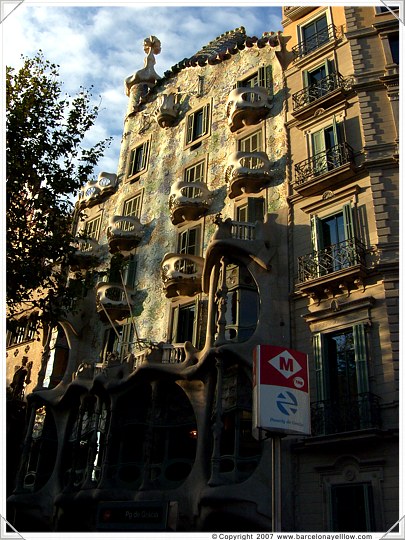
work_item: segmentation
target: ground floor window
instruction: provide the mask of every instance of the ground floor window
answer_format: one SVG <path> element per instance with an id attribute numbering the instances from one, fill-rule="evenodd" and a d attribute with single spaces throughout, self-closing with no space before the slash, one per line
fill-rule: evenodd
<path id="1" fill-rule="evenodd" d="M 331 485 L 331 496 L 332 530 L 338 532 L 354 532 L 371 531 L 375 530 L 372 491 L 372 486 L 366 482 L 361 484 L 339 485 Z"/>

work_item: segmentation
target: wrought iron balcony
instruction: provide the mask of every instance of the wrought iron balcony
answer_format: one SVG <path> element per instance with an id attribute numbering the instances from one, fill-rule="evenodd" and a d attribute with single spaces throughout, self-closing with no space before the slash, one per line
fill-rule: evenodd
<path id="1" fill-rule="evenodd" d="M 303 108 L 307 108 L 311 104 L 339 89 L 343 90 L 346 89 L 347 84 L 347 80 L 343 78 L 340 73 L 332 73 L 320 80 L 306 87 L 292 95 L 293 109 L 293 114 Z"/>
<path id="2" fill-rule="evenodd" d="M 299 257 L 298 258 L 298 282 L 302 283 L 357 265 L 365 266 L 365 246 L 358 240 L 354 238 L 339 243 L 328 246 L 318 251 Z"/>
<path id="3" fill-rule="evenodd" d="M 246 126 L 254 125 L 260 123 L 269 113 L 273 105 L 267 89 L 263 87 L 239 87 L 231 91 L 226 104 L 226 114 L 231 132 L 234 132 Z"/>
<path id="4" fill-rule="evenodd" d="M 164 256 L 161 265 L 161 272 L 164 290 L 167 298 L 172 298 L 178 296 L 193 296 L 202 291 L 202 286 L 201 282 L 204 260 L 202 257 L 188 254 L 169 253 Z"/>
<path id="5" fill-rule="evenodd" d="M 139 220 L 139 218 L 131 216 L 112 216 L 109 222 L 109 225 L 107 231 L 107 235 L 110 253 L 116 253 L 122 251 L 129 251 L 138 245 L 142 238 L 142 226 Z"/>
<path id="6" fill-rule="evenodd" d="M 336 402 L 328 400 L 315 402 L 311 404 L 311 413 L 312 435 L 317 436 L 376 428 L 380 428 L 380 412 L 379 397 L 371 393 L 364 393 Z"/>
<path id="7" fill-rule="evenodd" d="M 321 188 L 313 183 L 320 184 L 323 191 L 332 184 L 336 185 L 336 181 L 342 181 L 349 177 L 355 169 L 354 155 L 354 151 L 348 143 L 344 142 L 334 146 L 327 150 L 318 153 L 305 160 L 300 162 L 295 165 L 295 177 L 294 188 L 300 193 L 306 196 Z"/>
<path id="8" fill-rule="evenodd" d="M 169 201 L 169 206 L 172 223 L 177 224 L 191 220 L 196 220 L 205 215 L 208 211 L 212 201 L 212 194 L 204 182 L 196 181 L 192 182 L 178 181 L 172 185 Z"/>
<path id="9" fill-rule="evenodd" d="M 225 179 L 228 186 L 228 195 L 231 199 L 242 194 L 258 193 L 267 186 L 271 179 L 271 163 L 266 153 L 261 151 L 253 152 L 247 152 L 239 151 L 230 155 L 225 173 Z"/>
<path id="10" fill-rule="evenodd" d="M 109 316 L 112 321 L 121 320 L 131 315 L 131 311 L 134 305 L 134 301 L 133 296 L 136 292 L 131 289 L 125 289 L 123 285 L 121 284 L 109 282 L 99 282 L 96 287 L 96 307 L 101 319 L 107 321 Z"/>
<path id="11" fill-rule="evenodd" d="M 341 36 L 341 32 L 332 24 L 294 46 L 292 50 L 295 56 L 295 61 L 305 56 L 314 51 L 323 45 L 335 39 L 339 39 Z"/>

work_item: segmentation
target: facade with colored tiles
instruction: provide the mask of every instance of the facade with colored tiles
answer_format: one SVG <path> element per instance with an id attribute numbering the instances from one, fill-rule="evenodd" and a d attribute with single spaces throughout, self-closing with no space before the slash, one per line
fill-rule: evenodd
<path id="1" fill-rule="evenodd" d="M 153 35 L 145 40 L 146 66 L 125 80 L 128 103 L 117 173 L 102 173 L 83 187 L 77 205 L 85 217 L 77 223 L 77 252 L 71 263 L 70 283 L 77 288 L 80 309 L 68 314 L 53 332 L 49 356 L 29 368 L 37 389 L 28 395 L 28 423 L 15 488 L 9 499 L 8 519 L 20 531 L 267 531 L 272 529 L 272 444 L 263 433 L 260 441 L 252 436 L 252 358 L 257 345 L 275 345 L 305 352 L 309 359 L 312 434 L 306 437 L 289 436 L 282 439 L 282 529 L 292 531 L 387 531 L 398 519 L 398 90 L 399 86 L 398 21 L 393 13 L 372 7 L 328 7 L 283 7 L 283 33 L 264 33 L 261 38 L 247 36 L 243 27 L 222 35 L 191 57 L 176 64 L 160 78 L 154 68 L 161 42 Z M 9 359 L 29 341 L 10 336 Z M 76 281 L 75 271 L 87 271 L 86 285 Z"/>

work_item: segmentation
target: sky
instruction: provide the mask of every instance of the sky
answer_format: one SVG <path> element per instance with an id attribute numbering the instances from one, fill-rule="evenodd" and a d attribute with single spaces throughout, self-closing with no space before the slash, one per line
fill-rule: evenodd
<path id="1" fill-rule="evenodd" d="M 207 5 L 202 2 L 189 2 L 187 6 L 174 3 L 108 2 L 98 1 L 76 2 L 50 1 L 36 2 L 32 0 L 14 1 L 2 1 L 2 14 L 3 64 L 18 69 L 22 64 L 21 55 L 31 57 L 41 49 L 46 59 L 59 65 L 60 79 L 63 83 L 63 91 L 75 96 L 81 86 L 88 88 L 93 87 L 94 104 L 99 104 L 101 95 L 101 110 L 95 125 L 85 139 L 86 144 L 91 145 L 112 135 L 113 141 L 95 171 L 96 175 L 102 171 L 116 173 L 123 125 L 128 100 L 124 91 L 124 79 L 144 66 L 143 39 L 154 34 L 161 40 L 162 49 L 156 60 L 155 70 L 160 75 L 184 58 L 191 56 L 216 37 L 227 31 L 244 26 L 248 35 L 260 37 L 264 31 L 281 31 L 281 6 L 270 2 L 255 6 L 228 1 L 221 1 L 221 7 Z"/>

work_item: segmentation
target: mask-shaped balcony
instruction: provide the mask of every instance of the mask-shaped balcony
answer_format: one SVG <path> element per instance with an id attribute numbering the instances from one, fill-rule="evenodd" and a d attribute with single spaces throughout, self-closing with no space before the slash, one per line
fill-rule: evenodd
<path id="1" fill-rule="evenodd" d="M 231 132 L 234 132 L 246 126 L 254 125 L 259 123 L 266 118 L 272 107 L 271 99 L 266 88 L 260 87 L 240 87 L 231 91 L 226 104 L 226 111 L 228 122 Z"/>
<path id="2" fill-rule="evenodd" d="M 169 200 L 169 204 L 171 219 L 173 224 L 178 224 L 187 221 L 197 220 L 206 214 L 212 201 L 212 195 L 204 182 L 197 181 L 193 182 L 177 181 L 172 186 Z"/>
<path id="3" fill-rule="evenodd" d="M 228 186 L 228 195 L 231 199 L 243 194 L 247 194 L 258 193 L 268 185 L 271 179 L 271 169 L 272 163 L 270 162 L 266 153 L 261 151 L 253 152 L 247 152 L 239 151 L 229 155 L 228 164 L 225 173 L 225 179 Z"/>
<path id="4" fill-rule="evenodd" d="M 157 108 L 155 113 L 156 121 L 160 127 L 165 128 L 173 126 L 178 116 L 179 108 L 179 94 L 168 93 L 170 94 L 162 94 L 158 96 L 157 101 Z"/>
<path id="5" fill-rule="evenodd" d="M 96 287 L 96 308 L 102 321 L 108 321 L 108 317 L 113 321 L 121 320 L 131 315 L 132 308 L 134 304 L 133 296 L 136 292 L 131 289 L 127 289 L 125 290 L 122 284 L 107 282 L 99 282 Z"/>
<path id="6" fill-rule="evenodd" d="M 99 175 L 97 180 L 91 180 L 82 187 L 79 196 L 79 203 L 80 207 L 90 207 L 100 203 L 107 197 L 116 191 L 117 187 L 117 174 L 102 172 Z"/>
<path id="7" fill-rule="evenodd" d="M 136 247 L 141 240 L 143 235 L 142 228 L 139 218 L 131 216 L 114 216 L 110 218 L 107 235 L 109 246 L 109 250 L 112 254 L 124 251 L 129 251 Z"/>
<path id="8" fill-rule="evenodd" d="M 71 255 L 70 260 L 70 267 L 72 271 L 76 271 L 90 268 L 97 265 L 99 261 L 100 253 L 101 249 L 99 243 L 95 240 L 91 238 L 76 238 L 72 244 L 74 248 L 76 248 L 75 252 Z"/>
<path id="9" fill-rule="evenodd" d="M 165 255 L 161 264 L 161 272 L 164 290 L 167 298 L 171 298 L 179 296 L 193 296 L 201 292 L 202 288 L 201 281 L 204 262 L 203 257 L 187 254 L 170 253 Z"/>

